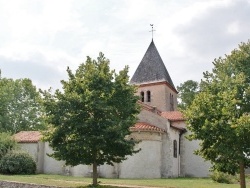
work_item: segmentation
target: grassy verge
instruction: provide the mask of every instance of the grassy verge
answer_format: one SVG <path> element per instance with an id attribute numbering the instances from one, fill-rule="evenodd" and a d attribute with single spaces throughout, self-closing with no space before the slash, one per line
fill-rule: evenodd
<path id="1" fill-rule="evenodd" d="M 123 187 L 124 186 L 130 186 L 153 187 L 176 188 L 238 188 L 240 184 L 221 184 L 213 182 L 210 178 L 183 178 L 161 179 L 109 179 L 100 178 L 98 179 L 101 185 L 110 185 Z M 39 174 L 37 175 L 18 175 L 12 176 L 0 175 L 0 180 L 11 181 L 30 183 L 47 185 L 51 185 L 65 187 L 87 187 L 87 185 L 91 184 L 92 180 L 91 178 L 87 178 L 67 176 L 57 175 L 51 175 Z M 247 187 L 250 188 L 250 178 L 247 178 L 247 183 L 248 183 Z M 107 188 L 112 186 L 105 186 Z"/>

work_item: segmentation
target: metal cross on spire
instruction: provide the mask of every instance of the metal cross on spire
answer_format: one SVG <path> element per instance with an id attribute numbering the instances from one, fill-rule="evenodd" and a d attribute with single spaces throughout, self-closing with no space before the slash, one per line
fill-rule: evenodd
<path id="1" fill-rule="evenodd" d="M 153 28 L 153 24 L 150 24 L 150 25 L 152 28 L 152 30 L 148 32 L 152 32 L 152 41 L 153 39 L 153 32 L 157 30 L 154 30 Z"/>

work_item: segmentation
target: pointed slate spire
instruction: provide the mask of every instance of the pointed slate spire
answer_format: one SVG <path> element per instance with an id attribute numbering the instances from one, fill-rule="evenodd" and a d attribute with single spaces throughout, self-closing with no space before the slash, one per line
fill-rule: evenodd
<path id="1" fill-rule="evenodd" d="M 142 84 L 159 82 L 166 81 L 170 85 L 176 90 L 174 85 L 168 72 L 164 64 L 156 47 L 153 41 L 154 40 L 152 40 L 142 60 L 136 70 L 130 82 L 132 84 Z"/>

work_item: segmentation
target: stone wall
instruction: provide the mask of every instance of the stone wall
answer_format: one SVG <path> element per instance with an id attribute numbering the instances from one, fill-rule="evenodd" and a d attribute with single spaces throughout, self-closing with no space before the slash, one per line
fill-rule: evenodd
<path id="1" fill-rule="evenodd" d="M 154 140 L 144 140 L 139 143 L 136 147 L 138 147 L 136 149 L 142 148 L 141 149 L 141 151 L 137 153 L 132 156 L 128 156 L 128 159 L 124 161 L 120 164 L 120 167 L 119 178 L 161 178 L 161 149 L 162 143 L 157 137 L 162 137 L 154 132 L 153 134 L 148 136 L 155 137 L 156 137 Z"/>
<path id="2" fill-rule="evenodd" d="M 210 173 L 209 170 L 210 166 L 211 168 L 211 164 L 209 161 L 205 161 L 202 157 L 199 156 L 194 154 L 194 151 L 199 148 L 199 145 L 200 141 L 196 140 L 191 141 L 187 140 L 186 136 L 191 133 L 188 132 L 183 135 L 182 134 L 181 154 L 181 176 L 190 177 L 208 177 Z"/>
<path id="3" fill-rule="evenodd" d="M 246 174 L 250 174 L 250 168 L 247 168 L 245 172 Z"/>
<path id="4" fill-rule="evenodd" d="M 19 145 L 22 149 L 23 150 L 29 153 L 33 158 L 36 163 L 37 167 L 37 173 L 43 173 L 44 155 L 44 142 L 41 142 L 41 141 L 37 143 L 19 143 Z"/>
<path id="5" fill-rule="evenodd" d="M 165 132 L 143 131 L 133 132 L 131 137 L 137 140 L 142 140 L 136 145 L 137 149 L 142 148 L 140 152 L 128 157 L 128 159 L 119 164 L 115 164 L 115 166 L 103 165 L 98 168 L 98 173 L 100 177 L 111 178 L 162 178 L 183 176 L 206 177 L 209 175 L 209 167 L 212 165 L 208 162 L 205 162 L 201 157 L 193 154 L 194 150 L 199 147 L 199 141 L 190 141 L 185 138 L 188 132 L 182 135 L 180 140 L 180 132 L 170 126 L 170 122 L 157 114 L 143 109 L 138 116 L 138 121 L 154 125 L 165 130 Z M 92 165 L 79 165 L 74 167 L 66 166 L 64 161 L 58 161 L 46 155 L 54 152 L 47 143 L 31 144 L 21 144 L 20 146 L 31 154 L 39 165 L 38 172 L 49 174 L 62 174 L 76 176 L 90 177 L 92 174 Z M 171 122 L 171 126 L 181 127 L 185 127 L 185 122 Z M 172 156 L 174 152 L 173 143 L 174 139 L 177 143 L 177 157 Z"/>
<path id="6" fill-rule="evenodd" d="M 65 169 L 66 171 L 65 166 L 66 168 L 65 163 L 64 161 L 57 161 L 57 160 L 53 158 L 48 156 L 47 154 L 52 154 L 53 152 L 52 148 L 49 145 L 47 141 L 45 144 L 44 150 L 44 154 L 43 156 L 44 158 L 43 173 L 48 174 L 65 174 Z"/>
<path id="7" fill-rule="evenodd" d="M 168 132 L 170 128 L 170 124 L 169 121 L 168 121 L 164 118 L 160 116 L 159 115 L 146 110 L 143 110 L 139 113 L 138 118 L 138 122 L 143 122 L 147 123 L 151 125 L 155 125 L 160 128 L 166 130 Z"/>
<path id="8" fill-rule="evenodd" d="M 64 188 L 62 187 L 51 186 L 41 185 L 32 184 L 22 183 L 16 182 L 4 181 L 0 181 L 0 188 Z"/>

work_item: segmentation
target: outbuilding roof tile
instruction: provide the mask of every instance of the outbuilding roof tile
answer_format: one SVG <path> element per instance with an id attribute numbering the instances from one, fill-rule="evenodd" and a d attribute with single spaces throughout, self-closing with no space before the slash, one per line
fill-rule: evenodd
<path id="1" fill-rule="evenodd" d="M 14 135 L 14 139 L 19 143 L 37 143 L 42 138 L 42 134 L 38 131 L 22 131 Z"/>

